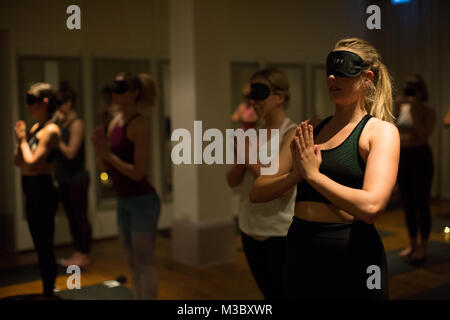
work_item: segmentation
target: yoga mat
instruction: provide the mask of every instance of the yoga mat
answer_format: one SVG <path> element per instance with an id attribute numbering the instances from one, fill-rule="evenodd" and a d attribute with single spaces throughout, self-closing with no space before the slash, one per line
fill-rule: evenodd
<path id="1" fill-rule="evenodd" d="M 8 286 L 23 283 L 41 280 L 38 264 L 34 264 L 30 265 L 21 266 L 10 268 L 0 269 L 0 287 Z M 66 274 L 66 269 L 58 265 L 57 275 L 61 275 Z"/>
<path id="2" fill-rule="evenodd" d="M 435 241 L 431 241 L 428 245 L 428 254 L 426 262 L 421 265 L 420 267 L 425 267 L 444 262 L 450 260 L 450 244 Z M 387 263 L 389 276 L 391 276 L 411 271 L 419 267 L 407 264 L 407 259 L 398 255 L 404 249 L 399 249 L 392 251 L 386 252 Z"/>
<path id="3" fill-rule="evenodd" d="M 59 292 L 55 293 L 56 296 L 62 299 L 67 300 L 133 300 L 132 293 L 130 289 L 113 280 L 109 282 L 108 281 L 109 285 L 102 283 L 95 285 L 84 287 L 80 289 L 66 290 Z"/>

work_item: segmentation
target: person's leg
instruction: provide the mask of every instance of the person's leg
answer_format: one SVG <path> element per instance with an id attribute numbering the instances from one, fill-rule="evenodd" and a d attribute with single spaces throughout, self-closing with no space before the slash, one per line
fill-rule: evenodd
<path id="1" fill-rule="evenodd" d="M 27 194 L 26 211 L 28 223 L 38 257 L 39 270 L 43 281 L 43 295 L 46 297 L 52 297 L 53 293 L 57 270 L 56 261 L 53 250 L 54 224 L 54 220 L 56 212 L 58 200 L 57 193 L 53 187 L 52 182 L 45 179 L 41 179 L 34 185 L 33 190 L 29 190 Z"/>
<path id="2" fill-rule="evenodd" d="M 76 244 L 79 243 L 79 235 L 77 231 L 78 229 L 76 225 L 76 215 L 74 211 L 73 203 L 70 198 L 70 184 L 60 183 L 59 186 L 59 194 L 62 205 L 67 217 L 69 223 L 69 227 L 74 245 L 76 251 Z M 61 263 L 62 266 L 66 267 L 72 265 L 73 255 L 71 257 Z"/>
<path id="3" fill-rule="evenodd" d="M 402 149 L 401 151 L 398 175 L 398 183 L 399 191 L 405 212 L 405 218 L 409 236 L 410 245 L 399 254 L 402 256 L 410 256 L 415 250 L 417 246 L 418 220 L 417 222 L 417 209 L 415 195 L 415 170 L 418 170 L 414 166 L 415 158 L 409 149 Z"/>
<path id="4" fill-rule="evenodd" d="M 89 250 L 91 239 L 92 232 L 88 217 L 87 209 L 88 201 L 88 189 L 89 181 L 87 178 L 76 182 L 70 185 L 69 192 L 69 199 L 71 204 L 73 215 L 73 221 L 75 232 L 77 235 L 77 239 L 74 244 L 75 246 L 75 250 L 83 256 L 87 257 Z"/>
<path id="5" fill-rule="evenodd" d="M 133 210 L 131 213 L 131 238 L 132 242 L 133 264 L 137 278 L 137 290 L 139 294 L 139 299 L 150 300 L 157 299 L 158 289 L 158 281 L 157 272 L 154 259 L 154 255 L 157 227 L 158 220 L 160 215 L 160 200 L 155 191 L 154 193 L 134 198 L 133 201 Z"/>
<path id="6" fill-rule="evenodd" d="M 287 237 L 273 237 L 268 240 L 268 262 L 267 260 L 268 268 L 268 277 L 270 281 L 268 290 L 268 299 L 284 299 L 284 287 L 285 265 L 286 259 L 287 241 Z"/>
<path id="7" fill-rule="evenodd" d="M 417 175 L 418 173 L 417 193 L 419 217 L 419 224 L 421 236 L 421 242 L 416 253 L 411 256 L 411 260 L 423 260 L 426 256 L 427 246 L 431 228 L 431 218 L 430 203 L 432 183 L 433 173 L 433 163 L 431 151 L 428 147 L 424 147 L 423 152 L 420 157 L 421 161 L 421 170 L 418 170 Z"/>
<path id="8" fill-rule="evenodd" d="M 312 267 L 317 265 L 313 259 L 314 241 L 313 231 L 311 227 L 312 223 L 294 217 L 293 221 L 288 231 L 287 240 L 285 275 L 284 277 L 285 283 L 285 297 L 288 299 L 298 300 L 299 299 L 312 299 L 317 298 L 316 288 L 321 276 L 320 272 Z"/>
<path id="9" fill-rule="evenodd" d="M 272 291 L 270 287 L 269 271 L 268 267 L 269 259 L 267 243 L 270 240 L 259 241 L 241 232 L 241 236 L 243 248 L 249 267 L 259 288 L 266 299 L 273 299 L 272 295 Z"/>
<path id="10" fill-rule="evenodd" d="M 134 264 L 134 260 L 132 248 L 131 227 L 131 221 L 130 210 L 127 198 L 117 198 L 117 220 L 119 235 L 122 245 L 124 252 L 126 262 L 130 268 L 132 291 L 135 299 L 139 299 L 138 284 L 138 276 Z"/>

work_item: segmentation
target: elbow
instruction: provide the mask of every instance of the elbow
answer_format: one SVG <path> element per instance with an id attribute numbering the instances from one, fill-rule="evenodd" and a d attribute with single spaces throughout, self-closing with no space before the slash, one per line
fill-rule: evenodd
<path id="1" fill-rule="evenodd" d="M 146 173 L 145 171 L 143 172 L 136 172 L 130 177 L 137 182 L 141 181 L 146 177 Z"/>
<path id="2" fill-rule="evenodd" d="M 373 204 L 368 204 L 364 211 L 364 222 L 370 224 L 376 223 L 375 222 L 384 210 L 384 206 L 380 205 L 382 204 L 373 203 Z"/>
<path id="3" fill-rule="evenodd" d="M 67 159 L 72 160 L 75 158 L 76 154 L 77 153 L 68 152 L 70 153 L 68 153 L 65 155 Z"/>
<path id="4" fill-rule="evenodd" d="M 258 203 L 265 202 L 264 200 L 254 188 L 252 188 L 249 194 L 249 199 L 251 203 Z"/>
<path id="5" fill-rule="evenodd" d="M 34 159 L 25 159 L 24 157 L 23 162 L 27 165 L 32 166 L 36 164 L 36 159 L 32 158 Z"/>
<path id="6" fill-rule="evenodd" d="M 230 188 L 238 187 L 237 186 L 241 183 L 237 181 L 232 179 L 231 178 L 227 176 L 227 182 Z"/>

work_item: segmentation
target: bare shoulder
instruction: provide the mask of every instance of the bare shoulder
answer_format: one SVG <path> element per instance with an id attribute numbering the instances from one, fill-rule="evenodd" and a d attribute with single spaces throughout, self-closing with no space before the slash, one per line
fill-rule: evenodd
<path id="1" fill-rule="evenodd" d="M 366 131 L 367 132 L 366 136 L 372 141 L 375 141 L 387 139 L 399 139 L 399 133 L 397 128 L 394 124 L 387 121 L 382 120 L 375 117 L 372 117 L 366 124 L 367 129 L 362 132 Z"/>
<path id="2" fill-rule="evenodd" d="M 46 124 L 45 128 L 44 128 L 47 133 L 51 136 L 55 135 L 59 137 L 61 134 L 61 132 L 59 126 L 54 123 L 51 123 L 47 125 Z"/>
<path id="3" fill-rule="evenodd" d="M 147 118 L 141 115 L 140 115 L 130 122 L 128 126 L 129 133 L 129 137 L 133 138 L 139 135 L 143 135 L 148 136 L 150 131 L 149 128 L 149 122 Z"/>
<path id="4" fill-rule="evenodd" d="M 149 122 L 147 118 L 141 115 L 137 117 L 129 124 L 130 129 L 131 129 L 136 132 L 149 130 L 148 129 L 149 127 Z"/>

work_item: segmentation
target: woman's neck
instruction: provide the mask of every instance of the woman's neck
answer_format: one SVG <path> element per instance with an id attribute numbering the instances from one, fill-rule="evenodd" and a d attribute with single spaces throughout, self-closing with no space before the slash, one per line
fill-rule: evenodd
<path id="1" fill-rule="evenodd" d="M 358 102 L 348 105 L 336 105 L 336 109 L 332 119 L 331 118 L 330 123 L 340 127 L 352 122 L 358 122 L 368 113 L 360 106 L 362 105 Z"/>
<path id="2" fill-rule="evenodd" d="M 36 117 L 36 119 L 39 125 L 40 126 L 44 125 L 49 119 L 49 115 L 48 114 L 44 114 L 44 115 Z"/>
<path id="3" fill-rule="evenodd" d="M 126 122 L 137 113 L 137 109 L 136 105 L 129 105 L 131 106 L 121 107 L 122 117 L 123 121 Z"/>
<path id="4" fill-rule="evenodd" d="M 74 110 L 70 110 L 72 111 L 69 111 L 67 115 L 66 114 L 64 121 L 65 119 L 64 123 L 68 123 L 69 122 L 77 116 L 76 112 Z"/>
<path id="5" fill-rule="evenodd" d="M 275 108 L 271 113 L 267 114 L 264 118 L 264 128 L 271 129 L 280 128 L 286 117 L 286 115 L 283 107 L 282 106 Z"/>

